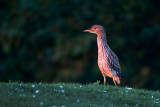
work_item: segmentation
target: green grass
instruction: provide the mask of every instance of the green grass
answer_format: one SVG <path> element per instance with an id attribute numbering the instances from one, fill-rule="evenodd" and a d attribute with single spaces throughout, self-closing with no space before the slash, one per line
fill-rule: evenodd
<path id="1" fill-rule="evenodd" d="M 105 107 L 118 106 L 116 107 L 124 106 L 153 107 L 160 107 L 160 92 L 158 91 L 150 91 L 139 89 L 128 89 L 124 87 L 118 87 L 107 85 L 104 87 L 103 85 L 95 84 L 84 85 L 78 84 L 66 84 L 62 83 L 56 84 L 49 84 L 23 83 L 0 83 L 0 107 L 56 107 L 63 107 L 61 106 L 70 107 L 72 106 L 77 107 L 82 107 L 80 106 L 86 107 L 90 106 L 91 107 L 99 107 L 103 106 Z"/>

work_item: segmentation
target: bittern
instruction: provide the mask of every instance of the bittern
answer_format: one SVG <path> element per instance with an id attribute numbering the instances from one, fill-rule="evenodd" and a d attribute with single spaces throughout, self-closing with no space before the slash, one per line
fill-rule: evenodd
<path id="1" fill-rule="evenodd" d="M 116 54 L 112 51 L 107 43 L 106 34 L 104 29 L 103 26 L 99 25 L 94 25 L 89 29 L 83 31 L 86 32 L 97 34 L 97 38 L 98 52 L 98 65 L 101 72 L 104 78 L 104 85 L 106 85 L 106 76 L 107 76 L 113 79 L 113 81 L 115 85 L 120 84 L 121 69 L 120 67 L 119 60 Z"/>

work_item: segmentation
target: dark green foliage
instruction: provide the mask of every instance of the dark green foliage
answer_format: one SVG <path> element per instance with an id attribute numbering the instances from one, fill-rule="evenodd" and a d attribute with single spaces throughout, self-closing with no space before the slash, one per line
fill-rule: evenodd
<path id="1" fill-rule="evenodd" d="M 125 0 L 121 1 L 117 0 L 102 0 L 101 2 L 89 0 L 33 0 L 2 0 L 0 3 L 0 81 L 18 80 L 26 82 L 29 81 L 33 82 L 38 81 L 53 82 L 51 81 L 60 82 L 76 82 L 85 83 L 92 82 L 103 79 L 97 65 L 97 54 L 96 35 L 83 33 L 84 29 L 88 28 L 94 24 L 100 24 L 106 27 L 108 43 L 113 51 L 118 55 L 122 69 L 122 83 L 133 87 L 153 89 L 160 89 L 160 74 L 159 70 L 160 62 L 160 35 L 160 15 L 159 6 L 160 2 L 157 0 L 143 0 L 129 1 Z"/>
<path id="2" fill-rule="evenodd" d="M 13 106 L 22 107 L 37 107 L 41 106 L 50 107 L 58 106 L 80 107 L 84 107 L 89 106 L 93 107 L 97 106 L 103 107 L 101 106 L 114 107 L 122 107 L 126 106 L 137 107 L 156 107 L 160 106 L 160 95 L 159 91 L 150 91 L 134 89 L 117 87 L 112 86 L 108 85 L 104 87 L 103 85 L 95 84 L 84 85 L 78 84 L 66 84 L 62 83 L 56 84 L 41 84 L 29 83 L 25 84 L 21 83 L 0 83 L 0 88 L 1 92 L 0 97 L 0 106 L 3 107 L 9 107 Z"/>

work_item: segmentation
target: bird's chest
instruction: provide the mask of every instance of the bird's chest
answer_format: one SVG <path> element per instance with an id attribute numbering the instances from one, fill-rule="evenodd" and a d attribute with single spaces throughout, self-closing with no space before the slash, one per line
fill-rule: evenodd
<path id="1" fill-rule="evenodd" d="M 101 71 L 104 70 L 105 70 L 105 71 L 109 69 L 109 66 L 108 55 L 104 54 L 106 55 L 100 54 L 98 56 L 98 65 Z"/>
<path id="2" fill-rule="evenodd" d="M 98 49 L 98 64 L 106 64 L 108 61 L 109 52 L 107 50 L 104 46 L 99 46 Z"/>
<path id="3" fill-rule="evenodd" d="M 98 60 L 98 65 L 100 69 L 101 69 L 105 68 L 102 66 L 106 65 L 103 63 L 106 63 L 102 60 Z"/>
<path id="4" fill-rule="evenodd" d="M 99 68 L 104 68 L 104 69 L 108 67 L 108 65 L 109 65 L 107 60 L 103 59 L 99 60 L 98 59 L 98 64 Z"/>
<path id="5" fill-rule="evenodd" d="M 98 60 L 98 65 L 100 70 L 104 77 L 105 76 L 109 76 L 110 77 L 109 75 L 111 70 L 109 66 L 107 65 L 109 65 L 107 60 L 101 59 L 103 60 Z"/>

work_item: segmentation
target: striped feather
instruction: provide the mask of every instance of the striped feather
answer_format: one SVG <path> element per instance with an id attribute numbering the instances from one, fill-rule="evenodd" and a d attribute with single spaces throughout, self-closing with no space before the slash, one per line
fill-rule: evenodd
<path id="1" fill-rule="evenodd" d="M 118 77 L 122 76 L 119 74 L 121 74 L 121 70 L 118 58 L 114 52 L 112 51 L 107 43 L 107 42 L 106 38 L 104 34 L 101 34 L 103 35 L 97 37 L 98 51 L 98 64 L 101 71 L 103 75 L 105 74 L 110 77 L 111 77 L 110 75 L 118 76 Z M 104 68 L 101 68 L 102 67 Z"/>

